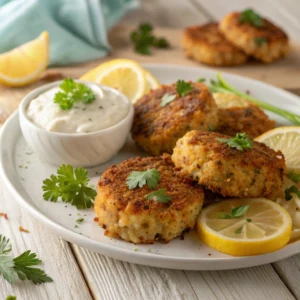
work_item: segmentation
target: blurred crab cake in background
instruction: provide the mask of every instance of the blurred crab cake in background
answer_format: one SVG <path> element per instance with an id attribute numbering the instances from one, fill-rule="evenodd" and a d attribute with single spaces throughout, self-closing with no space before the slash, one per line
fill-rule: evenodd
<path id="1" fill-rule="evenodd" d="M 270 119 L 258 106 L 251 103 L 245 99 L 236 95 L 227 93 L 214 93 L 213 95 L 219 110 L 219 124 L 215 131 L 223 134 L 231 136 L 235 136 L 237 133 L 244 132 L 251 138 L 254 138 L 275 127 L 275 121 Z"/>
<path id="2" fill-rule="evenodd" d="M 218 123 L 218 110 L 212 95 L 207 86 L 199 82 L 193 83 L 180 80 L 176 83 L 171 85 L 163 85 L 158 89 L 150 91 L 147 95 L 143 96 L 139 101 L 135 103 L 135 115 L 132 130 L 132 137 L 141 148 L 148 153 L 155 156 L 165 153 L 172 153 L 177 140 L 183 136 L 187 132 L 194 129 L 205 131 L 210 131 L 217 127 Z"/>
<path id="3" fill-rule="evenodd" d="M 194 130 L 189 132 L 182 138 L 178 140 L 172 156 L 175 166 L 181 169 L 183 174 L 191 177 L 206 188 L 227 197 L 268 197 L 276 193 L 282 187 L 285 168 L 285 160 L 283 154 L 279 151 L 276 152 L 262 143 L 254 142 L 244 134 L 239 134 L 234 138 L 214 132 L 202 132 Z"/>
<path id="4" fill-rule="evenodd" d="M 98 184 L 98 192 L 95 202 L 94 207 L 98 220 L 98 224 L 105 229 L 105 235 L 112 237 L 119 237 L 127 241 L 135 243 L 152 243 L 157 240 L 167 242 L 182 234 L 186 231 L 194 227 L 198 216 L 202 207 L 204 195 L 202 188 L 187 178 L 181 178 L 175 168 L 169 155 L 166 154 L 160 157 L 135 158 L 124 161 L 118 165 L 114 165 L 105 171 L 101 177 Z"/>
<path id="5" fill-rule="evenodd" d="M 285 32 L 268 20 L 262 17 L 251 9 L 247 9 L 242 12 L 233 12 L 224 17 L 221 21 L 219 26 L 220 30 L 231 43 L 242 50 L 246 53 L 265 63 L 270 63 L 286 56 L 289 50 L 288 37 Z"/>
<path id="6" fill-rule="evenodd" d="M 188 27 L 184 29 L 182 39 L 182 46 L 185 52 L 185 55 L 195 60 L 209 65 L 218 66 L 230 66 L 243 64 L 247 61 L 248 57 L 244 52 L 229 42 L 219 30 L 219 26 L 218 23 L 210 23 L 200 26 Z"/>

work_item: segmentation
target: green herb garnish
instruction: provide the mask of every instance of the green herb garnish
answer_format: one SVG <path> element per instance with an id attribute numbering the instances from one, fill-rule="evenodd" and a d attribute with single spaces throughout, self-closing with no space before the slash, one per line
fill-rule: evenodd
<path id="1" fill-rule="evenodd" d="M 176 96 L 177 95 L 173 95 L 168 93 L 164 95 L 161 100 L 160 106 L 164 107 L 165 106 L 174 100 L 175 100 Z"/>
<path id="2" fill-rule="evenodd" d="M 126 183 L 129 189 L 133 189 L 137 187 L 141 188 L 145 185 L 147 184 L 150 189 L 154 189 L 157 185 L 160 180 L 160 174 L 158 170 L 156 169 L 149 169 L 145 171 L 132 171 L 128 177 L 127 178 Z"/>
<path id="3" fill-rule="evenodd" d="M 196 81 L 200 83 L 207 81 L 206 80 L 205 78 L 204 78 L 200 78 Z"/>
<path id="4" fill-rule="evenodd" d="M 162 203 L 169 203 L 171 201 L 171 197 L 170 196 L 166 194 L 166 189 L 164 188 L 162 188 L 158 190 L 150 193 L 146 195 L 145 196 L 146 199 L 153 200 Z"/>
<path id="5" fill-rule="evenodd" d="M 16 258 L 12 258 L 11 253 L 12 247 L 9 240 L 4 236 L 0 234 L 0 275 L 6 280 L 10 283 L 14 283 L 18 277 L 21 281 L 27 280 L 31 280 L 33 283 L 38 284 L 53 281 L 44 271 L 38 268 L 33 268 L 32 266 L 39 265 L 42 261 L 37 258 L 35 253 L 32 253 L 29 249 L 22 254 Z"/>
<path id="6" fill-rule="evenodd" d="M 62 90 L 55 94 L 54 101 L 54 103 L 57 103 L 60 107 L 60 108 L 64 110 L 68 110 L 72 108 L 74 103 L 77 102 L 82 102 L 86 104 L 88 104 L 92 102 L 96 99 L 96 97 L 91 88 L 81 83 L 79 83 L 70 78 L 68 78 L 63 80 L 59 87 Z"/>
<path id="7" fill-rule="evenodd" d="M 245 93 L 239 91 L 233 87 L 226 81 L 224 79 L 220 73 L 217 73 L 217 80 L 211 80 L 211 83 L 209 87 L 212 92 L 217 92 L 234 94 L 244 98 L 253 103 L 259 106 L 263 109 L 265 109 L 279 115 L 295 124 L 296 125 L 300 125 L 300 115 L 295 114 L 285 110 L 281 109 L 263 101 L 257 99 Z"/>
<path id="8" fill-rule="evenodd" d="M 295 170 L 291 171 L 287 174 L 287 177 L 295 183 L 298 184 L 300 181 L 300 175 L 299 173 L 295 173 L 294 171 Z"/>
<path id="9" fill-rule="evenodd" d="M 257 45 L 260 46 L 261 46 L 266 43 L 266 39 L 263 37 L 256 37 L 254 40 Z"/>
<path id="10" fill-rule="evenodd" d="M 245 9 L 241 14 L 239 18 L 239 21 L 242 23 L 247 23 L 255 27 L 259 28 L 263 26 L 263 21 L 260 15 L 255 12 L 254 10 L 250 9 Z"/>
<path id="11" fill-rule="evenodd" d="M 97 192 L 92 188 L 88 186 L 89 181 L 87 169 L 86 171 L 84 168 L 74 168 L 70 165 L 63 165 L 57 170 L 57 175 L 52 175 L 48 178 L 44 180 L 42 188 L 44 192 L 43 196 L 44 200 L 53 202 L 57 202 L 60 197 L 63 202 L 69 203 L 75 206 L 79 209 L 84 209 L 92 207 L 93 203 L 93 200 L 96 196 Z"/>
<path id="12" fill-rule="evenodd" d="M 221 217 L 223 219 L 234 219 L 242 217 L 246 212 L 249 208 L 249 205 L 244 205 L 240 206 L 233 208 L 231 212 L 229 213 L 231 214 L 226 214 Z"/>
<path id="13" fill-rule="evenodd" d="M 133 41 L 135 51 L 141 54 L 146 55 L 150 55 L 152 54 L 151 49 L 152 47 L 161 48 L 169 48 L 169 43 L 166 39 L 162 37 L 158 38 L 153 35 L 153 29 L 152 25 L 148 23 L 144 23 L 139 26 L 137 30 L 133 31 L 130 36 L 132 43 Z"/>
<path id="14" fill-rule="evenodd" d="M 15 296 L 10 295 L 6 297 L 6 300 L 15 300 L 18 298 Z"/>
<path id="15" fill-rule="evenodd" d="M 292 195 L 291 194 L 293 193 L 297 195 L 299 198 L 300 196 L 300 191 L 297 187 L 296 185 L 293 185 L 291 186 L 285 190 L 285 198 L 286 200 L 290 200 L 292 199 Z"/>
<path id="16" fill-rule="evenodd" d="M 240 227 L 235 230 L 236 235 L 237 234 L 240 234 L 242 232 L 243 228 L 243 226 Z"/>
<path id="17" fill-rule="evenodd" d="M 252 219 L 248 218 L 245 220 L 250 223 L 251 221 L 252 223 Z"/>
<path id="18" fill-rule="evenodd" d="M 84 222 L 84 218 L 80 218 L 75 221 L 79 224 L 82 224 Z"/>
<path id="19" fill-rule="evenodd" d="M 193 85 L 189 82 L 187 82 L 183 80 L 178 80 L 176 86 L 176 91 L 179 95 L 181 97 L 185 96 L 187 94 L 193 90 Z"/>
<path id="20" fill-rule="evenodd" d="M 234 148 L 235 148 L 238 150 L 243 151 L 246 149 L 251 149 L 253 145 L 253 141 L 248 137 L 246 133 L 237 133 L 235 137 L 227 138 L 217 138 L 217 142 L 218 141 L 222 143 L 226 143 L 229 147 Z"/>

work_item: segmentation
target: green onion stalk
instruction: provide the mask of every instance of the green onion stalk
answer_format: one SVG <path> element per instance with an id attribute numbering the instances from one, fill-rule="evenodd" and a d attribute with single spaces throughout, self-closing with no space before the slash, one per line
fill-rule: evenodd
<path id="1" fill-rule="evenodd" d="M 213 92 L 229 93 L 234 94 L 240 96 L 257 105 L 263 109 L 270 111 L 288 120 L 294 124 L 296 125 L 300 125 L 300 115 L 295 114 L 285 110 L 279 108 L 270 104 L 255 98 L 245 93 L 241 92 L 237 90 L 233 87 L 226 81 L 225 80 L 220 73 L 217 73 L 217 80 L 211 80 L 209 88 Z"/>

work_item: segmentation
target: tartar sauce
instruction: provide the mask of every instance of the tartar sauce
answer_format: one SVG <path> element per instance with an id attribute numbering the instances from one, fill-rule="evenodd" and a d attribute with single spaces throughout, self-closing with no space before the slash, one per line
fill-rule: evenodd
<path id="1" fill-rule="evenodd" d="M 86 133 L 93 132 L 111 127 L 119 122 L 126 117 L 130 109 L 130 104 L 124 99 L 117 94 L 93 85 L 89 85 L 96 96 L 96 100 L 89 104 L 84 104 L 82 101 L 74 103 L 73 107 L 68 110 L 61 109 L 59 105 L 54 102 L 55 94 L 60 91 L 59 87 L 52 88 L 31 101 L 26 112 L 29 119 L 37 125 L 49 131 L 65 133 Z"/>

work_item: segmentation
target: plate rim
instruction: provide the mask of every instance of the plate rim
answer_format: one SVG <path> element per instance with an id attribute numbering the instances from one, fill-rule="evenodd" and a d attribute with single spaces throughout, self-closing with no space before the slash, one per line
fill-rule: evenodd
<path id="1" fill-rule="evenodd" d="M 12 126 L 18 126 L 17 130 L 22 135 L 18 120 L 19 113 L 16 110 L 6 121 L 1 130 L 0 141 L 0 176 L 7 188 L 12 194 L 14 199 L 34 217 L 46 225 L 54 233 L 64 239 L 77 245 L 109 257 L 116 259 L 148 266 L 187 270 L 219 270 L 234 269 L 257 266 L 277 261 L 283 259 L 300 252 L 299 241 L 294 242 L 277 251 L 265 254 L 253 256 L 236 257 L 232 256 L 221 258 L 210 257 L 204 258 L 186 258 L 173 256 L 171 257 L 145 252 L 137 252 L 111 245 L 104 244 L 79 234 L 54 221 L 38 209 L 29 203 L 26 199 L 29 195 L 25 192 L 27 197 L 24 197 L 15 185 L 9 178 L 5 160 L 4 161 L 5 147 L 4 137 Z M 256 80 L 238 75 L 222 72 L 222 73 L 234 78 L 251 81 L 264 87 L 275 89 L 276 92 L 280 92 L 284 96 L 290 98 L 291 101 L 300 106 L 300 99 L 296 95 L 273 86 L 269 84 L 260 82 Z M 143 64 L 144 67 L 158 69 L 162 67 L 170 69 L 191 69 L 201 71 L 202 68 L 212 74 L 217 71 L 199 67 L 187 67 L 180 65 L 158 64 Z M 19 135 L 14 138 L 16 142 Z M 237 262 L 232 265 L 232 261 Z"/>

